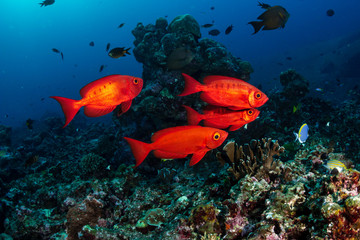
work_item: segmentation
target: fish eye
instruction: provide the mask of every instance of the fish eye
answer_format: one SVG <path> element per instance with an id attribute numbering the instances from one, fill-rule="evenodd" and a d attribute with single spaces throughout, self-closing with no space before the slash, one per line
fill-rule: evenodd
<path id="1" fill-rule="evenodd" d="M 139 83 L 138 79 L 134 78 L 133 81 L 134 84 L 138 84 Z"/>
<path id="2" fill-rule="evenodd" d="M 260 99 L 262 96 L 263 95 L 259 92 L 255 94 L 255 98 L 258 99 Z"/>
<path id="3" fill-rule="evenodd" d="M 214 141 L 215 140 L 219 140 L 220 138 L 220 133 L 216 132 L 215 132 L 213 136 Z"/>
<path id="4" fill-rule="evenodd" d="M 249 116 L 253 115 L 253 110 L 248 110 L 248 115 L 251 115 Z"/>

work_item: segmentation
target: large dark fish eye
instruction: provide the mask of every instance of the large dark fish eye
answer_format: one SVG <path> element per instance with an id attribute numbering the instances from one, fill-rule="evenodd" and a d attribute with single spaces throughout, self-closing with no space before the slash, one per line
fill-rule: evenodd
<path id="1" fill-rule="evenodd" d="M 248 115 L 251 115 L 249 116 L 253 115 L 253 110 L 248 110 Z"/>
<path id="2" fill-rule="evenodd" d="M 262 96 L 262 94 L 258 92 L 258 93 L 255 94 L 255 97 L 256 99 L 260 99 Z"/>
<path id="3" fill-rule="evenodd" d="M 220 138 L 220 133 L 216 132 L 215 132 L 213 136 L 214 141 L 215 140 L 219 140 Z"/>
<path id="4" fill-rule="evenodd" d="M 133 81 L 134 84 L 138 84 L 139 83 L 138 79 L 134 78 Z"/>

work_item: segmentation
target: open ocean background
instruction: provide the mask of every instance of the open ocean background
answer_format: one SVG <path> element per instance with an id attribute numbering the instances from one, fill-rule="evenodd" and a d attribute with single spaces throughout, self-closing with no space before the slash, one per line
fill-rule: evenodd
<path id="1" fill-rule="evenodd" d="M 131 75 L 141 77 L 142 65 L 136 61 L 133 55 L 117 59 L 110 58 L 105 50 L 107 43 L 111 43 L 111 47 L 133 47 L 134 36 L 130 33 L 140 21 L 145 25 L 155 22 L 157 18 L 167 16 L 169 23 L 176 16 L 188 13 L 195 17 L 200 25 L 215 22 L 215 27 L 221 31 L 220 36 L 209 36 L 208 29 L 202 28 L 202 38 L 212 38 L 224 44 L 232 54 L 250 62 L 254 69 L 250 83 L 255 85 L 261 83 L 265 90 L 281 86 L 275 80 L 281 71 L 293 68 L 310 80 L 312 94 L 317 94 L 314 89 L 319 87 L 324 89 L 323 98 L 333 99 L 334 89 L 341 94 L 346 92 L 358 78 L 344 79 L 345 85 L 342 89 L 332 88 L 332 82 L 336 79 L 324 79 L 315 75 L 320 67 L 315 64 L 322 64 L 331 57 L 336 62 L 337 57 L 326 54 L 334 50 L 338 41 L 359 31 L 360 16 L 359 11 L 360 2 L 353 0 L 323 0 L 311 1 L 303 0 L 283 1 L 266 1 L 267 5 L 283 5 L 291 15 L 284 29 L 261 31 L 253 36 L 253 27 L 247 23 L 256 19 L 264 10 L 257 6 L 258 2 L 253 0 L 232 1 L 228 0 L 217 1 L 213 0 L 190 1 L 186 0 L 160 1 L 136 1 L 56 0 L 52 6 L 40 7 L 37 0 L 0 0 L 0 123 L 9 126 L 25 126 L 26 119 L 30 118 L 36 120 L 55 114 L 62 117 L 63 113 L 58 103 L 47 97 L 56 95 L 80 100 L 79 89 L 90 82 L 110 74 Z M 228 35 L 224 35 L 224 30 L 231 24 L 235 25 L 233 31 Z M 57 48 L 65 54 L 62 62 L 60 55 L 52 52 L 51 48 Z M 98 121 L 110 120 L 111 114 L 93 120 Z M 331 18 L 325 14 L 328 9 L 332 9 L 336 12 Z M 316 57 L 323 50 L 326 58 L 318 61 Z M 99 72 L 100 65 L 105 65 L 104 71 Z M 117 29 L 119 23 L 125 23 L 124 27 Z M 88 46 L 91 41 L 95 43 L 94 47 Z M 285 60 L 290 56 L 292 60 Z"/>

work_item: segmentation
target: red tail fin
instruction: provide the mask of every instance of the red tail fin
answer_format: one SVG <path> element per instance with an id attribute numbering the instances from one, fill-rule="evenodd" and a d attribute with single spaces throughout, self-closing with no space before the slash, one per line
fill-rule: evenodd
<path id="1" fill-rule="evenodd" d="M 65 125 L 62 127 L 64 128 L 68 125 L 77 113 L 82 106 L 78 104 L 76 104 L 77 100 L 70 99 L 62 97 L 54 96 L 53 96 L 49 98 L 52 98 L 58 101 L 60 104 L 64 113 L 66 121 L 65 120 Z"/>
<path id="2" fill-rule="evenodd" d="M 152 149 L 151 148 L 151 144 L 146 143 L 133 139 L 125 137 L 124 138 L 128 143 L 136 160 L 136 166 L 134 167 L 138 167 L 141 164 Z"/>
<path id="3" fill-rule="evenodd" d="M 203 118 L 203 116 L 199 113 L 190 107 L 184 105 L 182 106 L 186 109 L 187 115 L 188 124 L 191 125 L 198 125 L 198 124 Z"/>
<path id="4" fill-rule="evenodd" d="M 185 86 L 183 92 L 177 96 L 184 96 L 188 95 L 201 91 L 201 86 L 203 85 L 190 76 L 186 74 L 182 73 L 183 76 L 185 81 Z"/>

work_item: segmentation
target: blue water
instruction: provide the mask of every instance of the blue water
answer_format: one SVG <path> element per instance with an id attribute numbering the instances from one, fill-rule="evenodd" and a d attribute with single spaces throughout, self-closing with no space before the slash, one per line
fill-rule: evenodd
<path id="1" fill-rule="evenodd" d="M 191 1 L 186 0 L 176 1 L 152 1 L 80 0 L 76 1 L 66 0 L 56 0 L 55 4 L 41 8 L 38 0 L 0 0 L 0 124 L 11 126 L 22 126 L 28 118 L 39 120 L 47 114 L 56 114 L 63 117 L 59 104 L 48 97 L 53 95 L 79 99 L 79 89 L 91 81 L 110 74 L 121 74 L 141 77 L 142 65 L 137 63 L 133 55 L 117 59 L 109 58 L 105 49 L 108 42 L 113 47 L 133 47 L 132 43 L 134 38 L 131 32 L 140 21 L 145 25 L 150 23 L 154 24 L 157 18 L 166 16 L 169 22 L 178 15 L 188 13 L 194 16 L 200 24 L 215 22 L 215 27 L 222 31 L 219 36 L 214 37 L 207 34 L 209 29 L 202 29 L 203 37 L 213 38 L 222 43 L 236 56 L 248 61 L 253 65 L 255 71 L 252 78 L 255 83 L 267 83 L 269 78 L 274 77 L 274 68 L 278 74 L 283 67 L 275 67 L 270 60 L 307 46 L 316 46 L 324 42 L 354 33 L 359 30 L 360 15 L 359 10 L 360 2 L 353 0 L 320 0 L 316 1 L 302 0 L 287 1 L 283 0 L 264 2 L 273 5 L 282 5 L 290 13 L 290 17 L 284 29 L 265 31 L 252 35 L 253 29 L 247 22 L 255 20 L 263 11 L 254 0 L 231 1 L 227 0 L 217 1 L 213 0 Z M 223 31 L 230 24 L 235 25 L 232 34 L 224 35 Z M 51 51 L 52 47 L 64 52 L 64 62 L 59 55 Z M 306 69 L 305 62 L 298 61 L 296 66 L 289 66 L 301 69 Z M 320 86 L 321 82 L 308 76 L 313 87 Z M 329 18 L 325 12 L 330 8 L 335 10 L 335 15 Z M 311 52 L 301 52 L 303 58 L 311 54 Z M 126 24 L 119 30 L 117 27 L 122 21 Z M 106 66 L 102 72 L 98 72 L 101 65 Z M 94 47 L 88 46 L 91 41 L 96 42 Z M 99 118 L 103 120 L 110 118 L 110 115 Z M 211 10 L 212 5 L 215 9 Z"/>

